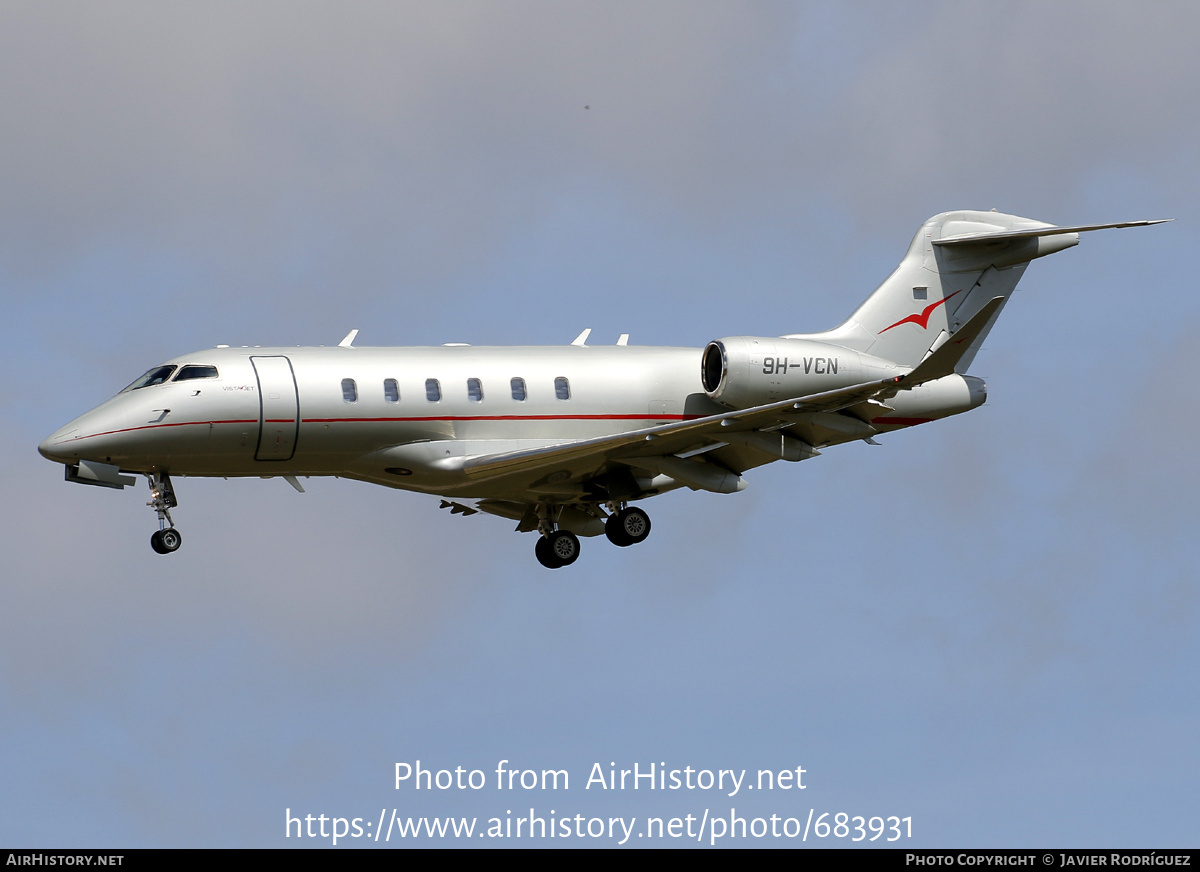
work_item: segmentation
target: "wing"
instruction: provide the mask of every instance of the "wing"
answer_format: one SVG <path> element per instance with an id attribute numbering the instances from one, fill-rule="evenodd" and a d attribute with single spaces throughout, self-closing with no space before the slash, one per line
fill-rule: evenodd
<path id="1" fill-rule="evenodd" d="M 460 468 L 473 484 L 487 483 L 490 490 L 511 492 L 514 486 L 533 493 L 576 492 L 580 486 L 567 483 L 612 463 L 663 471 L 679 480 L 678 472 L 688 473 L 690 469 L 677 467 L 679 463 L 691 463 L 694 467 L 713 466 L 679 457 L 730 444 L 750 445 L 768 453 L 773 445 L 778 445 L 776 457 L 764 456 L 764 462 L 785 457 L 790 449 L 794 460 L 817 453 L 809 446 L 806 454 L 802 448 L 786 445 L 778 431 L 813 415 L 824 414 L 842 419 L 836 426 L 857 430 L 857 438 L 867 438 L 876 431 L 858 419 L 830 414 L 899 390 L 897 378 L 888 378 L 794 399 L 596 438 L 506 453 L 467 456 Z M 561 484 L 557 489 L 552 482 L 538 488 L 538 479 L 549 473 L 559 473 Z M 663 465 L 676 465 L 670 472 Z M 701 468 L 691 472 L 703 474 Z"/>

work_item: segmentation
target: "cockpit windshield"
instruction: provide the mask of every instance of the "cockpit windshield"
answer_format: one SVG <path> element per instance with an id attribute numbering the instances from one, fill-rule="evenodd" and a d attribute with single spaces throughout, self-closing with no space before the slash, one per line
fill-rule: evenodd
<path id="1" fill-rule="evenodd" d="M 218 371 L 216 367 L 211 365 L 184 365 L 174 379 L 176 382 L 193 379 L 212 378 L 218 378 Z"/>
<path id="2" fill-rule="evenodd" d="M 164 365 L 152 369 L 147 372 L 123 389 L 122 393 L 134 390 L 148 386 L 158 385 L 168 380 L 176 368 L 174 365 Z"/>

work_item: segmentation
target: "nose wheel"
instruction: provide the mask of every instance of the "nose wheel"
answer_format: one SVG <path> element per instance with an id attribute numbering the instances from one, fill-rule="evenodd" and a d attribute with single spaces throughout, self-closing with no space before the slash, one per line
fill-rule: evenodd
<path id="1" fill-rule="evenodd" d="M 173 527 L 168 527 L 152 533 L 151 540 L 151 547 L 156 553 L 163 554 L 168 554 L 178 550 L 181 544 L 181 534 Z"/>
<path id="2" fill-rule="evenodd" d="M 165 471 L 147 474 L 152 499 L 146 504 L 156 511 L 160 529 L 151 535 L 151 547 L 157 554 L 169 554 L 178 550 L 182 541 L 181 535 L 175 527 L 168 510 L 178 505 L 169 476 Z"/>

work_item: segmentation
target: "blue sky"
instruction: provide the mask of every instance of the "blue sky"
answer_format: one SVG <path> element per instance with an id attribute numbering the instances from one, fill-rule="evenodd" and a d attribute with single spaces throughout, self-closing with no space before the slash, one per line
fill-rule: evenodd
<path id="1" fill-rule="evenodd" d="M 525 810 L 603 816 L 860 814 L 911 816 L 916 846 L 1180 846 L 1194 843 L 1198 722 L 1195 404 L 1189 400 L 1200 309 L 1194 292 L 1200 77 L 1192 42 L 1200 14 L 1180 4 L 541 4 L 8 4 L 0 15 L 0 299 L 4 300 L 0 442 L 8 462 L 0 528 L 0 843 L 45 846 L 285 846 L 285 811 L 377 820 L 379 813 L 492 817 Z M 654 534 L 635 550 L 590 540 L 571 569 L 548 573 L 504 520 L 439 513 L 435 499 L 339 480 L 311 480 L 302 496 L 280 481 L 177 481 L 184 548 L 168 559 L 151 553 L 145 493 L 71 487 L 35 450 L 40 439 L 165 358 L 215 344 L 332 344 L 357 326 L 360 345 L 566 343 L 588 326 L 595 342 L 700 346 L 719 336 L 821 330 L 839 323 L 892 269 L 923 219 L 950 208 L 992 208 L 1062 224 L 1174 217 L 1168 226 L 1088 234 L 1077 248 L 1033 264 L 972 369 L 989 381 L 989 404 L 969 415 L 753 472 L 741 495 L 674 493 L 649 502 Z M 593 765 L 807 770 L 805 792 L 603 792 L 583 787 Z M 567 768 L 567 792 L 394 790 L 394 765 L 419 760 L 431 768 Z"/>

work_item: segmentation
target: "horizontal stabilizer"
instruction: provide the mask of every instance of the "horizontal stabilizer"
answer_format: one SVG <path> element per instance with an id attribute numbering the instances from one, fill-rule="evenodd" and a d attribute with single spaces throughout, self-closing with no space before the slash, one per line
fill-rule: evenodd
<path id="1" fill-rule="evenodd" d="M 1157 219 L 1112 223 L 1068 226 L 1064 227 L 1054 226 L 1015 230 L 963 234 L 931 240 L 934 245 L 951 247 L 989 241 L 1007 241 L 1105 229 L 1145 226 L 1168 222 L 1175 219 Z"/>
<path id="2" fill-rule="evenodd" d="M 941 378 L 954 373 L 955 367 L 975 341 L 985 330 L 1004 302 L 1005 297 L 999 296 L 992 299 L 987 303 L 943 344 L 922 361 L 909 373 L 901 378 L 904 387 L 914 387 L 919 384 Z"/>

